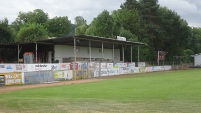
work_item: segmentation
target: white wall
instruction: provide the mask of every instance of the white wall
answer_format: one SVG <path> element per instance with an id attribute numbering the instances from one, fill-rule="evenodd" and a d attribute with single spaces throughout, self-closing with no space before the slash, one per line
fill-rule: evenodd
<path id="1" fill-rule="evenodd" d="M 194 66 L 201 65 L 201 55 L 195 55 L 194 58 Z"/>
<path id="2" fill-rule="evenodd" d="M 55 45 L 54 48 L 55 53 L 54 54 L 55 60 L 60 60 L 58 61 L 62 62 L 62 58 L 65 58 L 74 57 L 74 55 L 73 46 L 63 45 Z M 77 47 L 78 51 L 77 52 L 76 57 L 80 57 L 89 58 L 89 47 Z M 98 51 L 101 51 L 101 48 L 91 48 L 91 58 L 102 58 L 102 53 Z M 111 49 L 106 49 L 104 48 L 103 58 L 108 59 L 113 59 L 113 50 Z M 114 56 L 114 60 L 116 61 L 120 61 L 120 51 L 119 49 L 115 49 L 114 52 L 115 53 Z"/>

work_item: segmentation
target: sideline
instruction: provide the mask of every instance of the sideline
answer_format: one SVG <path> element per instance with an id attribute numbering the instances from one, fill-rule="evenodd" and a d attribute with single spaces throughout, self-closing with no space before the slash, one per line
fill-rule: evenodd
<path id="1" fill-rule="evenodd" d="M 80 80 L 72 81 L 74 80 L 70 81 L 61 81 L 53 83 L 49 83 L 37 84 L 23 85 L 7 86 L 0 86 L 0 94 L 3 93 L 15 91 L 20 90 L 34 88 L 48 87 L 53 86 L 65 85 L 72 84 L 77 84 L 84 83 L 95 82 L 103 80 L 107 80 L 103 78 L 96 78 L 94 79 L 88 79 Z"/>

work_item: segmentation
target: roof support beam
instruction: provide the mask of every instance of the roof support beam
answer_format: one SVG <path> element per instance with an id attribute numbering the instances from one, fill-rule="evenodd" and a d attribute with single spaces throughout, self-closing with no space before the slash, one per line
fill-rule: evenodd
<path id="1" fill-rule="evenodd" d="M 112 60 L 114 63 L 114 42 L 113 45 L 113 51 Z"/>
<path id="2" fill-rule="evenodd" d="M 140 50 L 138 45 L 138 64 L 140 61 Z"/>
<path id="3" fill-rule="evenodd" d="M 122 60 L 124 63 L 124 45 L 122 45 Z"/>
<path id="4" fill-rule="evenodd" d="M 20 53 L 19 50 L 20 52 L 19 47 L 19 43 L 18 46 L 18 64 L 19 62 L 19 55 Z"/>
<path id="5" fill-rule="evenodd" d="M 87 75 L 90 75 L 90 79 L 91 77 L 90 67 L 91 65 L 91 40 L 87 41 L 89 42 L 89 50 L 88 48 L 89 56 L 89 62 L 87 66 L 88 66 Z"/>
<path id="6" fill-rule="evenodd" d="M 132 51 L 133 53 L 132 49 L 133 49 L 131 44 L 131 64 L 132 62 Z"/>
<path id="7" fill-rule="evenodd" d="M 38 46 L 36 42 L 35 45 L 36 49 L 35 47 L 36 51 L 35 49 L 35 56 L 36 54 L 35 58 L 35 62 L 38 63 L 38 57 L 37 56 Z"/>
<path id="8" fill-rule="evenodd" d="M 104 45 L 102 41 L 102 51 L 101 49 L 102 57 L 102 61 L 104 58 L 104 53 L 103 55 L 104 49 Z"/>
<path id="9" fill-rule="evenodd" d="M 74 80 L 76 80 L 76 73 L 75 69 L 76 61 L 76 38 L 74 36 L 74 56 L 73 69 L 74 76 Z"/>

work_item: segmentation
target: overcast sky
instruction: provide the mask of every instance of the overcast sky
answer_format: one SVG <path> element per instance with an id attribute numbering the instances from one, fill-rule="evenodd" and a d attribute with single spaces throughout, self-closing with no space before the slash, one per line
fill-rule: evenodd
<path id="1" fill-rule="evenodd" d="M 8 18 L 9 22 L 10 23 L 14 21 L 17 17 L 17 16 L 20 11 L 25 12 L 32 11 L 35 9 L 41 9 L 45 12 L 48 13 L 50 18 L 52 18 L 56 16 L 68 16 L 72 23 L 74 23 L 74 18 L 77 16 L 83 16 L 87 21 L 87 23 L 90 23 L 93 19 L 95 17 L 105 9 L 111 12 L 112 11 L 120 8 L 120 4 L 125 2 L 124 1 L 126 0 L 0 0 L 0 19 L 3 19 L 4 17 Z M 201 0 L 159 0 L 159 4 L 162 6 L 165 6 L 172 10 L 173 10 L 178 13 L 177 14 L 181 16 L 181 18 L 187 21 L 191 27 L 201 27 Z"/>

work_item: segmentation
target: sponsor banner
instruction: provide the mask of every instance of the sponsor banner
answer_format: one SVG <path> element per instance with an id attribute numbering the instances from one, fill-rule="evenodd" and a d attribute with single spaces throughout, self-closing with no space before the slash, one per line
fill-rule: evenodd
<path id="1" fill-rule="evenodd" d="M 95 69 L 96 67 L 96 63 L 94 62 L 90 62 L 88 63 L 89 65 L 89 69 Z M 98 67 L 99 67 L 99 66 L 98 65 Z"/>
<path id="2" fill-rule="evenodd" d="M 114 63 L 107 63 L 107 69 L 110 69 L 114 67 L 113 64 Z"/>
<path id="3" fill-rule="evenodd" d="M 77 62 L 75 63 L 72 62 L 70 65 L 70 70 L 75 70 L 73 69 L 77 70 L 78 68 L 78 63 Z"/>
<path id="4" fill-rule="evenodd" d="M 7 73 L 3 74 L 5 77 L 5 85 L 13 85 L 22 84 L 22 74 L 20 73 Z"/>
<path id="5" fill-rule="evenodd" d="M 88 73 L 92 73 L 94 72 L 90 72 L 93 70 L 89 70 L 85 69 L 85 71 L 83 68 L 82 70 L 78 70 L 72 71 L 74 76 L 75 75 L 76 75 L 76 80 L 81 79 L 86 79 L 91 77 L 92 76 Z M 73 75 L 73 80 L 75 78 Z M 75 71 L 75 74 L 74 73 Z"/>
<path id="6" fill-rule="evenodd" d="M 145 67 L 145 65 L 146 67 L 145 62 L 138 62 L 138 67 Z"/>
<path id="7" fill-rule="evenodd" d="M 134 68 L 135 67 L 135 63 L 127 63 L 127 66 L 130 68 Z"/>
<path id="8" fill-rule="evenodd" d="M 115 68 L 111 69 L 107 69 L 108 73 L 108 75 L 119 75 L 119 70 Z"/>
<path id="9" fill-rule="evenodd" d="M 147 72 L 152 72 L 152 70 L 153 72 L 152 67 L 146 67 L 145 70 Z"/>
<path id="10" fill-rule="evenodd" d="M 60 65 L 60 69 L 63 70 L 70 70 L 70 63 L 61 63 Z"/>
<path id="11" fill-rule="evenodd" d="M 127 74 L 127 70 L 128 72 L 127 67 L 121 67 L 123 68 L 119 68 L 119 74 Z"/>
<path id="12" fill-rule="evenodd" d="M 54 79 L 57 80 L 71 80 L 72 78 L 72 70 L 67 70 L 63 71 L 55 71 L 54 74 Z"/>
<path id="13" fill-rule="evenodd" d="M 120 67 L 117 62 L 116 64 L 115 62 L 114 67 L 115 68 L 119 68 Z"/>
<path id="14" fill-rule="evenodd" d="M 123 63 L 123 67 L 128 67 L 128 64 L 127 63 Z"/>
<path id="15" fill-rule="evenodd" d="M 46 71 L 51 70 L 60 70 L 60 64 L 26 64 L 26 69 L 28 72 L 31 71 L 45 71 L 48 70 Z"/>
<path id="16" fill-rule="evenodd" d="M 16 69 L 16 72 L 22 72 L 27 71 L 27 67 L 26 64 L 17 64 L 15 65 Z"/>
<path id="17" fill-rule="evenodd" d="M 135 72 L 135 67 L 131 68 L 128 67 L 127 70 L 127 74 L 134 74 Z"/>
<path id="18" fill-rule="evenodd" d="M 115 63 L 114 67 L 116 68 L 120 68 L 127 67 L 127 63 Z"/>
<path id="19" fill-rule="evenodd" d="M 99 77 L 99 69 L 95 69 L 94 72 L 94 77 Z"/>
<path id="20" fill-rule="evenodd" d="M 160 66 L 153 66 L 152 69 L 154 71 L 160 71 L 160 69 L 161 71 Z"/>
<path id="21" fill-rule="evenodd" d="M 76 62 L 75 64 L 75 68 L 76 70 L 81 69 L 81 62 Z M 73 61 L 70 65 L 70 70 L 74 70 L 74 67 L 73 69 L 74 65 L 74 63 Z"/>
<path id="22" fill-rule="evenodd" d="M 131 74 L 131 68 L 128 68 L 127 66 L 127 74 Z"/>
<path id="23" fill-rule="evenodd" d="M 101 76 L 108 76 L 109 74 L 107 69 L 101 69 L 101 73 L 100 71 Z"/>
<path id="24" fill-rule="evenodd" d="M 15 72 L 16 69 L 15 64 L 0 64 L 0 72 L 3 73 L 11 72 Z"/>
<path id="25" fill-rule="evenodd" d="M 60 65 L 61 64 L 51 64 L 51 70 L 61 70 Z M 49 64 L 48 63 L 48 65 L 49 65 Z"/>
<path id="26" fill-rule="evenodd" d="M 95 68 L 98 69 L 99 69 L 100 65 L 100 63 L 95 63 Z"/>
<path id="27" fill-rule="evenodd" d="M 106 69 L 107 67 L 107 63 L 101 63 L 101 69 Z"/>
<path id="28" fill-rule="evenodd" d="M 164 66 L 164 70 L 171 70 L 173 68 L 170 66 Z"/>
<path id="29" fill-rule="evenodd" d="M 35 84 L 42 83 L 53 82 L 54 80 L 54 73 L 51 71 L 36 71 L 32 72 L 24 72 L 24 83 L 27 84 Z"/>
<path id="30" fill-rule="evenodd" d="M 145 73 L 145 67 L 139 67 L 139 73 Z"/>
<path id="31" fill-rule="evenodd" d="M 54 76 L 55 80 L 64 80 L 68 77 L 64 74 L 64 71 L 56 71 L 55 73 L 54 71 Z"/>
<path id="32" fill-rule="evenodd" d="M 139 67 L 135 67 L 134 69 L 134 73 L 139 73 Z"/>
<path id="33" fill-rule="evenodd" d="M 165 70 L 164 66 L 160 66 L 160 71 L 164 71 Z"/>
<path id="34" fill-rule="evenodd" d="M 67 80 L 72 80 L 73 78 L 73 74 L 72 70 L 68 70 L 63 72 L 65 73 L 63 74 L 67 75 Z"/>
<path id="35" fill-rule="evenodd" d="M 81 69 L 88 69 L 88 64 L 86 63 L 81 63 Z"/>

